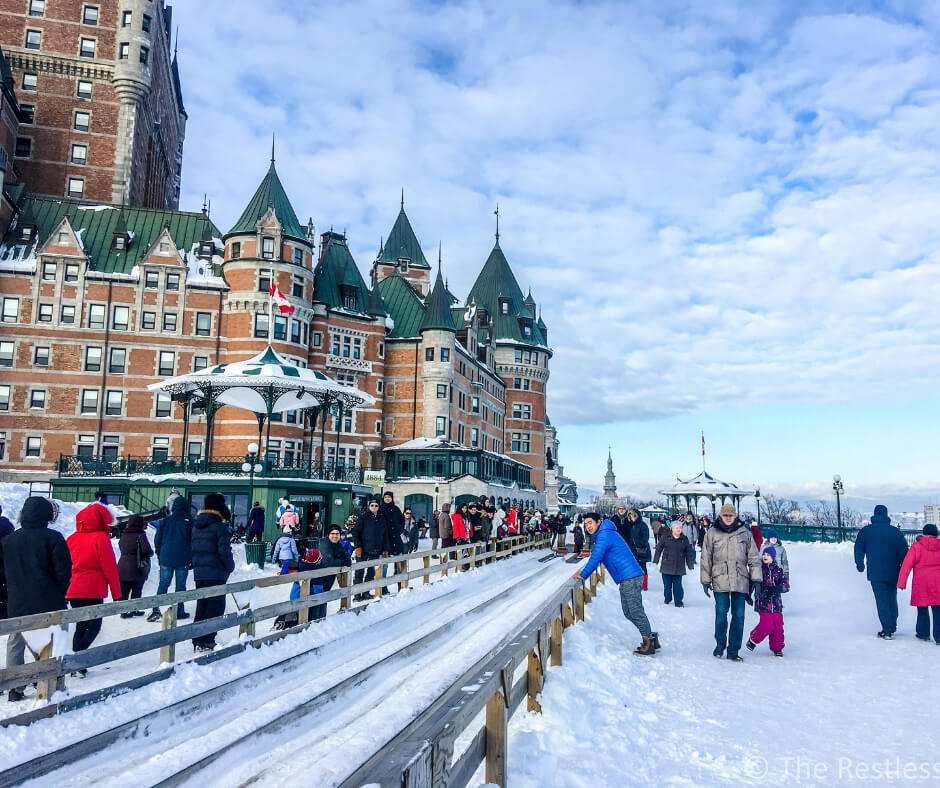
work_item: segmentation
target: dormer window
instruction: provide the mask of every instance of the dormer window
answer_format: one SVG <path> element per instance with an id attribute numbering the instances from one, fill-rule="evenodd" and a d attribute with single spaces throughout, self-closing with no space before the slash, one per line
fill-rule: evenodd
<path id="1" fill-rule="evenodd" d="M 214 251 L 214 243 L 210 240 L 204 240 L 199 243 L 198 257 L 206 260 L 210 260 Z"/>
<path id="2" fill-rule="evenodd" d="M 169 246 L 169 242 L 165 240 L 160 240 L 158 247 L 158 251 L 161 253 L 167 253 L 170 251 Z"/>
<path id="3" fill-rule="evenodd" d="M 478 320 L 478 324 L 481 326 L 486 326 L 488 321 L 487 320 L 487 313 L 486 309 L 482 308 L 478 308 L 477 312 Z"/>
<path id="4" fill-rule="evenodd" d="M 353 311 L 358 311 L 357 289 L 349 285 L 340 285 L 343 308 Z"/>
<path id="5" fill-rule="evenodd" d="M 20 235 L 21 240 L 25 242 L 29 242 L 33 240 L 35 235 L 35 227 L 28 225 L 21 226 Z"/>
<path id="6" fill-rule="evenodd" d="M 409 266 L 409 258 L 398 258 L 398 266 L 400 273 L 407 273 Z"/>
<path id="7" fill-rule="evenodd" d="M 127 235 L 119 232 L 114 234 L 112 244 L 112 250 L 117 251 L 122 251 L 126 249 L 127 245 Z"/>
<path id="8" fill-rule="evenodd" d="M 510 311 L 510 300 L 507 298 L 499 298 L 499 309 L 501 315 L 508 315 Z"/>
<path id="9" fill-rule="evenodd" d="M 270 237 L 262 237 L 262 259 L 274 259 L 274 239 Z"/>

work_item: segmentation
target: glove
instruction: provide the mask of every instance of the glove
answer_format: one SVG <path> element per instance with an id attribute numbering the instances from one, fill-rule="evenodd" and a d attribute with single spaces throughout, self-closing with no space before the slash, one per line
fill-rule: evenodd
<path id="1" fill-rule="evenodd" d="M 710 583 L 702 583 L 703 590 L 706 596 L 707 597 L 711 597 L 711 592 L 712 588 Z"/>
<path id="2" fill-rule="evenodd" d="M 862 565 L 857 564 L 856 567 L 858 572 L 860 573 L 864 572 L 864 566 Z"/>

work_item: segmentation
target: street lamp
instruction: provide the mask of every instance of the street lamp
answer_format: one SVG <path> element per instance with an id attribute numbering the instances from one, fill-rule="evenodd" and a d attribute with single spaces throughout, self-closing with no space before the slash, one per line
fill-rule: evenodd
<path id="1" fill-rule="evenodd" d="M 761 522 L 760 499 L 761 497 L 759 487 L 755 490 L 755 496 L 757 508 L 757 523 L 759 530 L 761 526 Z"/>
<path id="2" fill-rule="evenodd" d="M 713 517 L 712 519 L 714 523 L 717 520 L 716 507 L 716 495 L 711 493 L 710 499 L 711 497 L 711 502 L 713 513 Z"/>
<path id="3" fill-rule="evenodd" d="M 242 471 L 249 474 L 249 482 L 248 511 L 250 512 L 253 501 L 253 495 L 254 477 L 255 473 L 260 473 L 263 469 L 262 465 L 256 461 L 259 448 L 258 444 L 253 442 L 247 446 L 247 455 L 246 460 L 241 467 Z"/>
<path id="4" fill-rule="evenodd" d="M 836 497 L 836 506 L 837 522 L 840 542 L 844 541 L 844 535 L 841 514 L 841 503 L 840 498 L 844 489 L 840 474 L 835 474 L 833 477 L 833 483 L 832 487 Z"/>

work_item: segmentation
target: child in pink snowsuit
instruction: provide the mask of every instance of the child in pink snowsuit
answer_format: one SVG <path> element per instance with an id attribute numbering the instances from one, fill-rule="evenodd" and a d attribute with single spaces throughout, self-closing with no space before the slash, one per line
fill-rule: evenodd
<path id="1" fill-rule="evenodd" d="M 755 595 L 754 608 L 760 617 L 758 625 L 751 631 L 746 647 L 753 652 L 757 645 L 769 636 L 769 646 L 775 656 L 782 657 L 785 644 L 781 596 L 783 583 L 783 570 L 776 562 L 776 549 L 768 545 L 762 552 L 762 582 Z"/>

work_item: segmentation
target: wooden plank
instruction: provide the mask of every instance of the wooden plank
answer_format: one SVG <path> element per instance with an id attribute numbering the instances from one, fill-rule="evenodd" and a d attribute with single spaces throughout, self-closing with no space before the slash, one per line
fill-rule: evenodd
<path id="1" fill-rule="evenodd" d="M 167 630 L 175 628 L 177 621 L 177 605 L 171 605 L 163 612 L 161 630 Z M 159 658 L 161 665 L 175 662 L 175 642 L 171 642 L 160 648 Z"/>
<path id="2" fill-rule="evenodd" d="M 487 783 L 494 784 L 506 788 L 506 731 L 508 718 L 507 709 L 507 699 L 501 689 L 492 695 L 487 702 L 485 716 L 485 756 L 486 760 L 485 777 Z"/>
<path id="3" fill-rule="evenodd" d="M 300 582 L 300 598 L 305 599 L 310 595 L 310 579 L 306 579 Z M 298 624 L 302 625 L 308 623 L 309 617 L 309 607 L 305 607 L 298 611 Z"/>
<path id="4" fill-rule="evenodd" d="M 447 781 L 443 783 L 432 782 L 432 785 L 467 786 L 480 764 L 485 758 L 486 748 L 486 732 L 485 727 L 481 727 L 473 737 L 466 749 L 453 763 L 447 771 Z"/>
<path id="5" fill-rule="evenodd" d="M 447 566 L 449 562 L 449 553 L 446 552 L 441 554 L 440 558 L 441 566 L 443 567 L 441 570 L 441 577 L 448 577 L 448 570 Z"/>
<path id="6" fill-rule="evenodd" d="M 572 607 L 568 602 L 562 605 L 562 623 L 564 628 L 566 629 L 574 624 L 574 617 Z"/>
<path id="7" fill-rule="evenodd" d="M 427 585 L 430 581 L 430 556 L 423 556 L 423 563 L 425 570 L 429 570 L 424 574 L 423 583 Z"/>
<path id="8" fill-rule="evenodd" d="M 37 683 L 36 692 L 36 700 L 47 701 L 54 692 L 58 677 L 42 680 Z M 52 640 L 43 647 L 39 655 L 38 661 L 48 660 L 52 659 L 53 645 Z"/>
<path id="9" fill-rule="evenodd" d="M 551 627 L 551 644 L 550 648 L 551 654 L 551 666 L 560 666 L 562 663 L 562 647 L 563 627 L 561 615 L 553 620 Z"/>
<path id="10" fill-rule="evenodd" d="M 531 649 L 528 654 L 527 673 L 527 684 L 528 702 L 527 707 L 528 711 L 541 713 L 541 707 L 537 699 L 542 687 L 542 676 L 541 663 L 536 653 L 536 649 Z"/>
<path id="11" fill-rule="evenodd" d="M 584 604 L 585 606 L 585 593 L 583 588 L 576 588 L 576 617 L 577 621 L 584 621 L 585 615 Z"/>
<path id="12" fill-rule="evenodd" d="M 348 567 L 336 577 L 338 585 L 341 589 L 345 589 L 351 587 L 353 583 L 352 567 Z M 343 611 L 348 610 L 350 605 L 350 597 L 347 595 L 340 600 L 340 610 Z"/>

